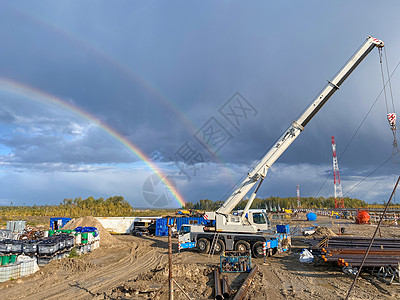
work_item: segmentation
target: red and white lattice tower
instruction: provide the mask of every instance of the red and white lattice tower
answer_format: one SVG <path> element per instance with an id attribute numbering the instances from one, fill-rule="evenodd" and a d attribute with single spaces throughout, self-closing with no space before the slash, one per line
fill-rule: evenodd
<path id="1" fill-rule="evenodd" d="M 335 208 L 344 208 L 344 204 L 343 195 L 341 184 L 339 171 L 338 162 L 336 154 L 336 146 L 334 138 L 332 135 L 331 139 L 332 139 L 333 159 L 333 163 L 334 183 L 334 188 L 335 204 Z M 341 201 L 340 202 L 340 203 L 337 202 Z"/>
<path id="2" fill-rule="evenodd" d="M 301 207 L 300 194 L 300 187 L 301 186 L 297 185 L 297 208 L 300 208 Z"/>

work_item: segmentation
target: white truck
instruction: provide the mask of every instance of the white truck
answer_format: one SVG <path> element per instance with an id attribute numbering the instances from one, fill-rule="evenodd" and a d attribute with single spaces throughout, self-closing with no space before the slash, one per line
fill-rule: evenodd
<path id="1" fill-rule="evenodd" d="M 211 226 L 186 225 L 182 227 L 179 233 L 179 240 L 180 248 L 188 248 L 196 246 L 200 252 L 207 252 L 211 251 L 217 254 L 221 253 L 225 250 L 247 250 L 251 249 L 254 256 L 261 257 L 263 252 L 264 243 L 269 243 L 270 254 L 276 251 L 279 247 L 279 241 L 270 229 L 267 213 L 262 212 L 252 213 L 249 209 L 270 167 L 300 134 L 308 123 L 327 101 L 339 88 L 344 81 L 375 46 L 379 48 L 384 47 L 384 41 L 369 36 L 363 44 L 335 76 L 326 85 L 320 93 L 298 119 L 294 121 L 279 139 L 275 143 L 261 160 L 256 163 L 239 186 L 216 212 L 205 212 L 204 218 L 210 222 Z M 247 204 L 241 215 L 235 215 L 231 213 L 237 205 L 250 191 L 258 183 L 251 195 Z"/>

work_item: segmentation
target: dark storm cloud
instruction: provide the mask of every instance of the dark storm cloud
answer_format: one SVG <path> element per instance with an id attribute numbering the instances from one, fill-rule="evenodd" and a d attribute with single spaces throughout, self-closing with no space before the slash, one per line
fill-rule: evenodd
<path id="1" fill-rule="evenodd" d="M 0 76 L 28 85 L 75 104 L 115 130 L 148 155 L 157 149 L 167 162 L 187 140 L 205 155 L 206 161 L 217 162 L 193 137 L 194 133 L 213 116 L 221 122 L 233 137 L 218 153 L 219 159 L 233 167 L 239 173 L 262 156 L 354 52 L 370 33 L 387 42 L 391 71 L 398 60 L 396 49 L 400 46 L 397 40 L 395 9 L 383 8 L 386 18 L 371 18 L 371 11 L 382 11 L 378 3 L 366 1 L 361 9 L 359 3 L 340 2 L 326 14 L 324 1 L 307 4 L 294 2 L 282 3 L 255 2 L 249 5 L 238 2 L 181 2 L 179 7 L 160 2 L 126 3 L 117 4 L 100 1 L 94 6 L 88 3 L 43 0 L 33 4 L 29 2 L 8 2 L 0 5 L 0 38 L 4 41 L 0 58 Z M 304 185 L 304 192 L 310 195 L 320 186 L 321 166 L 330 167 L 332 159 L 331 134 L 336 137 L 339 156 L 348 147 L 339 164 L 347 173 L 342 178 L 352 181 L 374 169 L 391 155 L 393 138 L 387 124 L 383 99 L 379 100 L 353 140 L 353 135 L 382 88 L 377 53 L 371 53 L 326 105 L 307 126 L 305 130 L 277 162 L 286 171 L 285 175 L 271 178 L 273 185 L 262 190 L 266 194 L 285 194 L 296 182 Z M 11 155 L 3 155 L 1 159 L 10 169 L 13 163 L 20 170 L 25 166 L 33 170 L 70 171 L 94 164 L 132 163 L 139 160 L 114 138 L 84 119 L 58 108 L 32 104 L 29 100 L 16 98 L 5 101 L 12 95 L 2 95 L 0 143 L 11 151 Z M 197 198 L 214 198 L 223 189 L 218 167 L 201 171 L 191 182 L 181 183 L 190 200 Z M 257 115 L 236 129 L 226 123 L 219 113 L 221 107 L 237 90 L 257 109 Z M 290 172 L 294 173 L 288 183 L 281 182 Z M 304 177 L 294 176 L 299 165 Z M 315 177 L 310 184 L 306 183 L 311 172 Z M 108 178 L 105 171 L 100 176 L 105 183 Z M 393 81 L 400 79 L 396 72 Z M 280 174 L 276 170 L 268 175 Z"/>
<path id="2" fill-rule="evenodd" d="M 42 133 L 33 135 L 27 134 L 15 135 L 11 138 L 0 140 L 1 143 L 9 148 L 13 149 L 13 155 L 7 156 L 3 156 L 2 161 L 10 163 L 27 163 L 27 166 L 32 163 L 45 163 L 49 162 L 58 163 L 114 163 L 129 162 L 133 161 L 131 155 L 124 151 L 123 147 L 114 141 L 102 131 L 97 128 L 89 128 L 87 132 L 76 138 L 77 133 L 71 133 L 75 130 L 69 127 L 68 131 L 65 127 L 60 128 L 60 132 L 56 132 L 53 126 L 51 135 L 46 135 Z M 67 130 L 68 134 L 63 133 Z"/>

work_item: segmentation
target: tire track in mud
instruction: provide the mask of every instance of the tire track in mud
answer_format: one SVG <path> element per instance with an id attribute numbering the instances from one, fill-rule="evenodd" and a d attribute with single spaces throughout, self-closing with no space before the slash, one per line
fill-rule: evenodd
<path id="1" fill-rule="evenodd" d="M 22 299 L 52 299 L 69 298 L 80 299 L 91 298 L 104 292 L 119 284 L 121 281 L 125 281 L 131 277 L 136 276 L 141 272 L 147 271 L 151 268 L 156 266 L 159 258 L 156 251 L 152 250 L 145 255 L 140 257 L 137 259 L 132 259 L 132 254 L 122 259 L 118 262 L 108 267 L 102 268 L 83 276 L 77 280 L 71 280 L 71 282 L 63 282 L 55 286 L 49 288 L 44 291 L 27 297 Z"/>
<path id="2" fill-rule="evenodd" d="M 82 274 L 79 280 L 80 281 L 86 282 L 86 280 L 91 280 L 91 279 L 100 277 L 106 274 L 109 274 L 113 272 L 113 269 L 120 265 L 129 265 L 126 263 L 131 263 L 136 260 L 132 260 L 133 251 L 138 249 L 138 245 L 136 243 L 132 243 L 129 250 L 129 255 L 125 256 L 115 263 L 105 267 L 101 267 L 98 269 L 90 270 L 88 274 Z M 46 289 L 46 293 L 51 293 L 48 295 L 52 296 L 51 291 L 56 290 L 56 293 L 59 293 L 63 291 L 71 289 L 71 283 L 65 283 L 65 279 L 63 282 L 58 285 L 54 285 Z M 66 284 L 65 288 L 57 288 L 60 286 Z M 39 294 L 38 293 L 34 293 L 35 297 Z M 72 282 L 75 280 L 73 279 L 70 281 Z M 28 300 L 30 296 L 27 296 Z"/>
<path id="3" fill-rule="evenodd" d="M 68 299 L 91 299 L 96 296 L 104 293 L 123 282 L 135 277 L 143 272 L 147 272 L 149 269 L 154 268 L 161 262 L 162 256 L 157 249 L 151 249 L 147 252 L 147 245 L 138 245 L 134 242 L 125 251 L 130 253 L 119 260 L 119 261 L 104 267 L 96 268 L 85 273 L 75 274 L 71 275 L 66 278 L 62 278 L 59 282 L 55 282 L 49 286 L 44 285 L 40 286 L 40 279 L 36 281 L 35 288 L 29 289 L 17 296 L 14 288 L 1 290 L 2 298 L 11 299 L 59 299 L 63 298 Z M 38 291 L 38 286 L 43 290 Z"/>
<path id="4" fill-rule="evenodd" d="M 132 262 L 123 266 L 119 264 L 96 278 L 91 277 L 90 281 L 83 279 L 76 280 L 74 283 L 69 283 L 67 289 L 47 297 L 49 299 L 57 299 L 65 297 L 80 299 L 91 298 L 94 296 L 99 295 L 109 290 L 127 280 L 137 276 L 142 272 L 146 272 L 150 269 L 156 267 L 160 260 L 160 256 L 155 251 L 151 251 L 146 257 L 142 257 L 138 260 Z M 35 297 L 39 295 L 36 294 Z"/>

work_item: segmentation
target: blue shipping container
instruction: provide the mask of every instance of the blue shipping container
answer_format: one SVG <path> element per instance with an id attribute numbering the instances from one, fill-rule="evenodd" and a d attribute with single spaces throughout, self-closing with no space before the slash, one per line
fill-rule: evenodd
<path id="1" fill-rule="evenodd" d="M 72 218 L 64 218 L 61 217 L 57 218 L 50 218 L 50 229 L 52 230 L 56 230 L 60 229 L 66 225 L 71 219 Z"/>
<path id="2" fill-rule="evenodd" d="M 156 220 L 156 228 L 155 235 L 158 236 L 167 236 L 168 234 L 167 219 L 165 218 L 160 218 Z"/>
<path id="3" fill-rule="evenodd" d="M 205 219 L 201 217 L 178 217 L 180 218 L 176 218 L 176 226 L 178 231 L 179 231 L 182 225 L 188 225 L 186 224 L 195 225 L 205 225 Z"/>
<path id="4" fill-rule="evenodd" d="M 174 218 L 176 222 L 176 227 L 177 231 L 179 231 L 182 225 L 192 224 L 195 225 L 205 225 L 206 223 L 205 219 L 201 217 L 176 217 L 178 218 Z M 167 218 L 161 218 L 156 220 L 156 228 L 155 235 L 158 236 L 168 236 Z"/>

